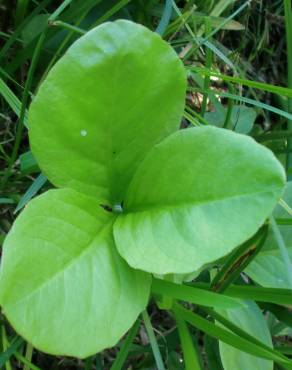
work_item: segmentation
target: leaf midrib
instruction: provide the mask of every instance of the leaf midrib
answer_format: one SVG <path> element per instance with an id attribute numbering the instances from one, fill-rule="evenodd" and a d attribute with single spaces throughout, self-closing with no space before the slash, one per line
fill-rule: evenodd
<path id="1" fill-rule="evenodd" d="M 249 193 L 237 194 L 232 196 L 219 198 L 215 199 L 209 199 L 201 201 L 179 202 L 175 204 L 167 204 L 139 206 L 133 207 L 134 208 L 129 207 L 129 211 L 125 208 L 125 214 L 137 213 L 141 212 L 154 211 L 175 210 L 179 208 L 198 207 L 206 205 L 213 203 L 218 203 L 238 198 L 252 197 L 252 196 L 260 194 L 265 194 L 279 192 L 280 190 L 280 186 L 271 189 L 267 191 L 260 191 Z M 280 199 L 280 193 L 279 196 Z"/>
<path id="2" fill-rule="evenodd" d="M 57 279 L 59 275 L 63 273 L 73 265 L 79 261 L 85 254 L 91 252 L 89 251 L 93 249 L 93 242 L 97 239 L 95 238 L 101 239 L 103 236 L 114 222 L 116 217 L 113 217 L 111 220 L 106 223 L 105 224 L 98 232 L 89 242 L 86 246 L 84 246 L 80 253 L 74 258 L 64 265 L 61 269 L 57 271 L 47 279 L 35 288 L 18 300 L 14 301 L 11 303 L 9 303 L 10 306 L 14 306 L 28 299 L 38 291 L 42 289 L 47 285 L 51 283 L 53 280 Z"/>

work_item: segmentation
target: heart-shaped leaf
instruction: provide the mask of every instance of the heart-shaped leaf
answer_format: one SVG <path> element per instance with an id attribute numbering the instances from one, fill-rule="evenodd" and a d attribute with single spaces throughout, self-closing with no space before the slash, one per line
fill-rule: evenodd
<path id="1" fill-rule="evenodd" d="M 0 280 L 1 287 L 0 298 L 4 313 L 20 334 L 36 347 L 48 353 L 59 355 L 72 355 L 83 358 L 93 354 L 107 347 L 113 346 L 130 327 L 147 304 L 151 280 L 149 274 L 134 270 L 127 265 L 121 257 L 117 254 L 112 235 L 113 215 L 101 209 L 96 200 L 68 189 L 49 191 L 32 201 L 18 218 L 5 241 Z"/>
<path id="2" fill-rule="evenodd" d="M 210 127 L 202 127 L 179 131 L 155 146 L 138 168 L 129 187 L 124 204 L 125 213 L 118 217 L 114 225 L 114 235 L 119 252 L 131 266 L 147 271 L 160 274 L 173 273 L 185 273 L 197 270 L 205 264 L 224 256 L 255 233 L 270 213 L 281 195 L 285 182 L 284 170 L 271 152 L 248 137 L 227 130 Z"/>
<path id="3" fill-rule="evenodd" d="M 69 187 L 113 204 L 121 202 L 134 171 L 151 147 L 169 134 L 178 129 L 183 111 L 186 85 L 186 75 L 182 64 L 173 49 L 156 34 L 142 26 L 125 20 L 106 23 L 92 30 L 78 40 L 57 63 L 46 78 L 32 104 L 29 112 L 30 140 L 32 150 L 44 173 L 56 187 Z"/>

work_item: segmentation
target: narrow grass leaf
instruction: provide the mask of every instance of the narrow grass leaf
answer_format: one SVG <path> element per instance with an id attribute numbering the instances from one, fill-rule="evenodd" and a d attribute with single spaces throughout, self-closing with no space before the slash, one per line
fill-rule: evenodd
<path id="1" fill-rule="evenodd" d="M 41 173 L 32 183 L 28 189 L 22 197 L 19 202 L 14 212 L 14 214 L 16 213 L 24 207 L 31 199 L 42 187 L 46 182 L 47 180 L 47 178 Z"/>
<path id="2" fill-rule="evenodd" d="M 258 254 L 262 247 L 267 236 L 268 229 L 268 225 L 264 225 L 256 234 L 246 242 L 232 252 L 229 257 L 227 257 L 224 264 L 220 270 L 217 274 L 213 279 L 211 285 L 211 290 L 214 290 L 218 292 L 222 292 L 233 282 L 238 278 L 240 274 L 252 260 Z"/>
<path id="3" fill-rule="evenodd" d="M 192 287 L 185 285 L 180 285 L 169 282 L 164 280 L 158 279 L 153 279 L 152 288 L 153 293 L 161 295 L 165 295 L 177 300 L 181 300 L 193 303 L 194 304 L 211 307 L 232 308 L 240 306 L 241 304 L 239 301 L 226 296 L 205 290 Z"/>
<path id="4" fill-rule="evenodd" d="M 123 367 L 128 355 L 133 341 L 138 331 L 140 324 L 140 320 L 137 320 L 128 333 L 126 338 L 123 342 L 119 352 L 115 360 L 110 369 L 111 370 L 122 370 Z"/>
<path id="5" fill-rule="evenodd" d="M 275 361 L 284 365 L 286 369 L 292 369 L 292 362 L 287 359 L 280 354 L 276 353 L 275 351 L 271 352 L 270 347 L 269 349 L 265 349 L 258 345 L 232 333 L 192 312 L 178 305 L 174 306 L 174 312 L 182 317 L 186 321 L 200 330 L 206 333 L 211 336 L 216 338 L 240 350 L 255 356 L 264 358 Z"/>
<path id="6" fill-rule="evenodd" d="M 162 36 L 163 36 L 164 33 L 170 21 L 172 13 L 172 0 L 165 0 L 165 4 L 162 16 L 160 21 L 155 31 L 157 33 Z"/>
<path id="7" fill-rule="evenodd" d="M 143 320 L 144 322 L 148 337 L 153 353 L 156 362 L 157 368 L 157 370 L 165 370 L 164 364 L 162 358 L 158 345 L 150 320 L 149 316 L 146 310 L 145 309 L 142 313 Z"/>
<path id="8" fill-rule="evenodd" d="M 11 356 L 15 354 L 18 349 L 22 344 L 23 343 L 23 339 L 21 337 L 17 336 L 11 341 L 11 342 L 7 350 L 0 354 L 0 368 L 9 360 Z"/>
<path id="9" fill-rule="evenodd" d="M 175 317 L 179 334 L 181 342 L 181 345 L 183 352 L 185 369 L 188 370 L 202 370 L 202 369 L 199 357 L 198 358 L 198 353 L 194 345 L 193 341 L 186 323 L 185 322 L 180 316 L 175 314 Z"/>

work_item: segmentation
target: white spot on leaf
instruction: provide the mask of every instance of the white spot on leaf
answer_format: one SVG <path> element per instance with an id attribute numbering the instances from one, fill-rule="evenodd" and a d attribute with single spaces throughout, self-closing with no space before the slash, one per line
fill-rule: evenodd
<path id="1" fill-rule="evenodd" d="M 87 135 L 87 131 L 85 130 L 81 130 L 80 133 L 81 136 L 85 137 Z"/>

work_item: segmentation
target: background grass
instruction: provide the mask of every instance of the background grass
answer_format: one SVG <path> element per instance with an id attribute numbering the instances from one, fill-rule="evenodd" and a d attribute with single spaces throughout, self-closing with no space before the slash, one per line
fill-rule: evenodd
<path id="1" fill-rule="evenodd" d="M 189 74 L 189 85 L 182 127 L 191 125 L 214 124 L 249 134 L 272 149 L 286 167 L 287 175 L 291 176 L 292 110 L 292 93 L 291 89 L 292 62 L 291 1 L 275 0 L 255 1 L 213 0 L 164 1 L 154 0 L 69 0 L 65 1 L 43 0 L 0 1 L 0 236 L 1 245 L 19 211 L 34 195 L 47 189 L 50 185 L 40 171 L 29 149 L 26 110 L 32 97 L 52 66 L 81 34 L 103 22 L 119 18 L 126 18 L 143 24 L 157 32 L 173 46 L 183 61 Z M 203 337 L 202 330 L 188 329 L 183 318 L 195 321 L 197 317 L 190 317 L 178 307 L 174 314 L 180 316 L 177 328 L 173 318 L 151 304 L 149 311 L 150 317 L 144 312 L 145 327 L 137 322 L 126 337 L 116 347 L 83 361 L 75 359 L 49 356 L 35 350 L 15 334 L 1 314 L 0 368 L 13 369 L 110 369 L 153 369 L 158 368 L 183 369 L 182 350 L 186 354 L 188 361 L 193 361 L 197 369 L 222 369 L 218 355 L 218 342 L 210 336 Z M 271 309 L 287 326 L 292 324 L 286 309 L 274 305 Z M 290 337 L 282 337 L 280 343 L 282 352 L 292 355 Z M 263 291 L 263 295 L 271 294 L 269 302 L 279 303 L 283 296 L 279 297 L 272 291 Z M 224 281 L 224 289 L 239 277 L 239 269 L 229 282 Z M 165 364 L 161 364 L 159 349 L 164 359 Z M 237 296 L 245 292 L 232 291 Z M 254 298 L 260 300 L 258 290 Z M 286 29 L 288 44 L 285 36 Z"/>

